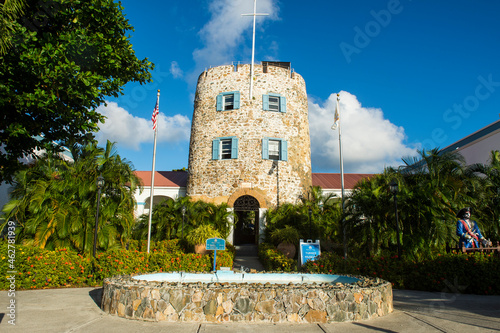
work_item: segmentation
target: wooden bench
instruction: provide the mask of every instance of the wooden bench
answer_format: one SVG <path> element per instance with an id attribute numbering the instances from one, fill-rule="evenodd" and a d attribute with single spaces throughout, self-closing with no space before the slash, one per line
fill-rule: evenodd
<path id="1" fill-rule="evenodd" d="M 449 253 L 473 253 L 477 252 L 484 253 L 496 253 L 497 256 L 500 257 L 500 242 L 497 242 L 496 246 L 484 247 L 483 248 L 482 243 L 479 248 L 475 248 L 457 247 L 459 246 L 454 247 L 450 247 L 448 243 L 446 245 L 446 252 Z"/>

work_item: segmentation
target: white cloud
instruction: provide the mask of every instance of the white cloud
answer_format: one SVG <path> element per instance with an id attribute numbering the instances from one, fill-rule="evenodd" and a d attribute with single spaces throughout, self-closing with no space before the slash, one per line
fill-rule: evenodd
<path id="1" fill-rule="evenodd" d="M 130 149 L 139 150 L 141 143 L 153 142 L 154 136 L 151 119 L 146 119 L 134 116 L 114 102 L 107 102 L 107 106 L 102 105 L 97 108 L 97 111 L 107 117 L 105 123 L 100 125 L 100 130 L 96 135 L 97 140 L 102 144 L 107 140 L 117 143 L 121 147 Z M 160 112 L 158 120 L 158 133 L 157 142 L 177 142 L 188 141 L 190 136 L 190 120 L 185 116 L 178 114 L 170 117 Z"/>
<path id="2" fill-rule="evenodd" d="M 182 78 L 183 76 L 183 72 L 179 66 L 177 62 L 178 61 L 172 61 L 171 64 L 170 68 L 170 72 L 174 78 Z"/>
<path id="3" fill-rule="evenodd" d="M 395 125 L 385 118 L 381 109 L 363 107 L 356 96 L 344 91 L 340 91 L 340 99 L 342 146 L 342 151 L 345 173 L 375 173 L 382 172 L 384 167 L 391 166 L 397 167 L 402 164 L 401 157 L 416 155 L 416 149 L 408 146 L 404 143 L 406 137 L 403 128 Z M 339 170 L 339 135 L 338 130 L 331 130 L 337 95 L 332 93 L 329 98 L 321 105 L 309 100 L 309 117 L 311 144 L 312 164 L 321 169 L 328 169 Z"/>
<path id="4" fill-rule="evenodd" d="M 205 47 L 201 49 L 196 49 L 193 53 L 193 57 L 197 65 L 193 75 L 198 75 L 205 67 L 216 66 L 229 63 L 235 60 L 234 55 L 237 48 L 244 40 L 244 33 L 247 29 L 251 29 L 253 24 L 253 16 L 241 16 L 241 14 L 253 13 L 253 1 L 245 0 L 213 0 L 209 6 L 209 10 L 212 16 L 210 20 L 201 30 L 199 34 Z M 259 0 L 257 3 L 257 13 L 266 13 L 270 15 L 266 16 L 258 16 L 256 19 L 256 26 L 260 25 L 265 19 L 277 19 L 278 8 L 275 0 Z"/>

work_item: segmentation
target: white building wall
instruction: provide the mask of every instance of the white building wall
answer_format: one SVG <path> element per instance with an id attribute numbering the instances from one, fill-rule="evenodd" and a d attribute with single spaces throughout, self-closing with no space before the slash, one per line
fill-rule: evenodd
<path id="1" fill-rule="evenodd" d="M 476 163 L 489 164 L 489 159 L 491 151 L 496 150 L 500 150 L 500 131 L 487 137 L 483 138 L 468 145 L 455 149 L 466 159 L 466 165 L 470 165 Z"/>
<path id="2" fill-rule="evenodd" d="M 186 196 L 186 187 L 154 187 L 154 196 L 153 205 L 157 204 L 161 201 L 170 198 L 175 200 L 177 198 Z M 136 206 L 135 213 L 136 218 L 144 214 L 149 214 L 151 191 L 151 187 L 144 187 L 141 193 L 139 189 L 135 191 Z"/>

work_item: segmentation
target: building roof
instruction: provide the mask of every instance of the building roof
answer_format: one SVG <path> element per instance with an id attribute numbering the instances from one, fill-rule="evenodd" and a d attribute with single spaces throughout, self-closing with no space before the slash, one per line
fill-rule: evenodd
<path id="1" fill-rule="evenodd" d="M 187 183 L 188 173 L 185 171 L 155 171 L 155 186 L 162 187 L 186 187 Z M 151 171 L 135 171 L 135 173 L 142 181 L 142 185 L 149 187 L 151 186 Z"/>
<path id="2" fill-rule="evenodd" d="M 318 186 L 324 189 L 341 189 L 341 180 L 340 173 L 312 173 L 312 182 L 313 186 Z M 344 175 L 344 189 L 353 189 L 358 182 L 364 178 L 368 178 L 373 176 L 373 174 L 366 174 L 348 173 Z"/>
<path id="3" fill-rule="evenodd" d="M 184 171 L 155 171 L 155 186 L 162 187 L 186 187 L 187 183 L 188 173 Z M 341 181 L 339 173 L 312 173 L 312 182 L 313 186 L 319 186 L 323 189 L 341 189 Z M 372 177 L 374 174 L 348 174 L 344 174 L 344 189 L 353 189 L 356 184 L 362 179 Z M 151 185 L 151 171 L 135 171 L 136 174 L 142 181 L 143 186 L 150 187 Z"/>
<path id="4" fill-rule="evenodd" d="M 500 120 L 498 120 L 487 126 L 467 136 L 440 150 L 440 153 L 450 152 L 461 148 L 475 142 L 480 141 L 494 134 L 500 130 Z"/>

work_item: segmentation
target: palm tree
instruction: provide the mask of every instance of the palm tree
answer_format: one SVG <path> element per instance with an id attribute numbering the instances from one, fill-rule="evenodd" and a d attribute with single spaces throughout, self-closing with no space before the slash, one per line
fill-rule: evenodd
<path id="1" fill-rule="evenodd" d="M 133 223 L 134 196 L 139 180 L 135 175 L 131 164 L 121 159 L 114 149 L 114 143 L 107 142 L 106 149 L 99 148 L 93 143 L 78 147 L 72 147 L 74 162 L 67 162 L 48 150 L 46 156 L 36 161 L 29 169 L 19 172 L 16 176 L 14 189 L 11 195 L 12 199 L 3 210 L 7 213 L 6 220 L 15 219 L 20 227 L 19 237 L 25 242 L 44 248 L 69 247 L 87 254 L 92 250 L 97 196 L 96 178 L 102 174 L 106 184 L 102 192 L 101 210 L 98 228 L 98 248 L 107 249 L 123 245 L 130 236 Z"/>
<path id="2" fill-rule="evenodd" d="M 27 3 L 23 0 L 2 0 L 0 3 L 0 55 L 7 53 L 7 51 L 12 45 L 11 41 L 15 23 L 16 19 L 23 15 L 23 10 Z"/>
<path id="3" fill-rule="evenodd" d="M 475 217 L 481 225 L 481 229 L 484 234 L 497 240 L 500 240 L 500 151 L 491 151 L 490 155 L 489 164 L 475 164 L 468 167 L 467 171 L 470 177 L 476 179 L 474 191 L 471 195 L 476 199 L 473 211 Z"/>
<path id="4" fill-rule="evenodd" d="M 389 249 L 397 243 L 395 228 L 395 221 L 391 216 L 393 210 L 390 199 L 390 194 L 387 189 L 390 181 L 395 174 L 387 171 L 383 174 L 377 175 L 369 179 L 363 179 L 356 185 L 351 194 L 346 201 L 346 210 L 345 214 L 348 227 L 348 231 L 351 245 L 349 246 L 355 254 L 371 256 L 381 254 L 383 250 Z"/>
<path id="5" fill-rule="evenodd" d="M 441 153 L 436 149 L 420 152 L 420 159 L 403 159 L 407 166 L 400 171 L 402 184 L 399 195 L 402 208 L 400 212 L 403 223 L 403 232 L 406 251 L 415 255 L 422 253 L 430 253 L 437 250 L 444 249 L 446 243 L 454 238 L 456 221 L 455 214 L 461 208 L 471 203 L 473 199 L 470 195 L 471 180 L 465 172 L 465 163 L 462 156 L 453 152 Z"/>

